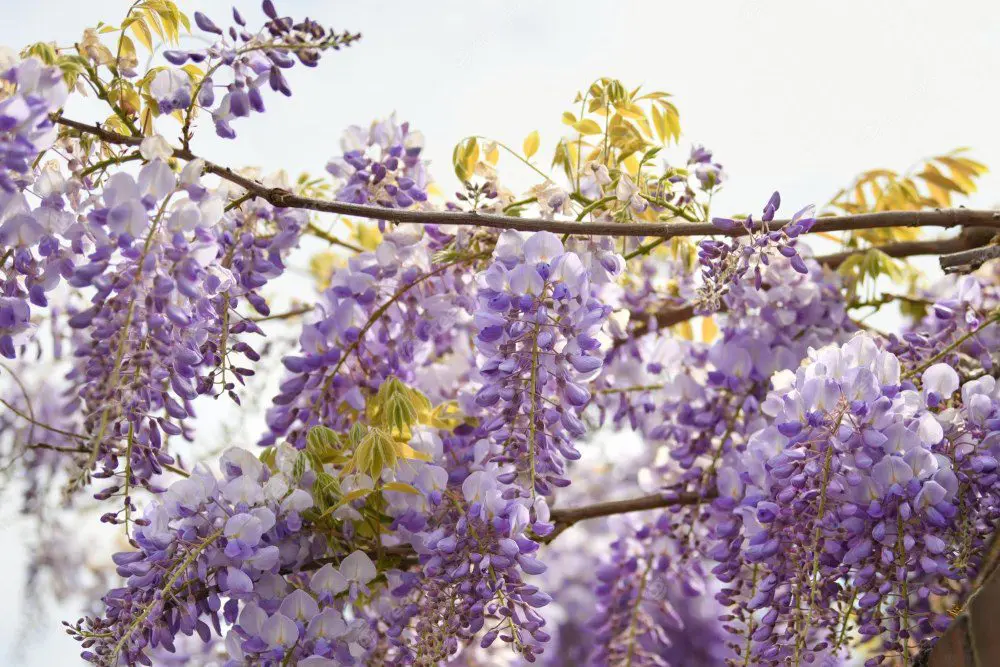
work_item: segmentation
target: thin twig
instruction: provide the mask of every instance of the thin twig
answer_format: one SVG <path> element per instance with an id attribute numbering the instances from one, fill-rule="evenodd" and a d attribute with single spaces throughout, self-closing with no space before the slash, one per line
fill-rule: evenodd
<path id="1" fill-rule="evenodd" d="M 364 252 L 364 249 L 360 247 L 342 240 L 323 230 L 310 221 L 307 225 L 307 231 L 317 237 L 333 245 L 336 245 L 358 253 Z"/>
<path id="2" fill-rule="evenodd" d="M 314 306 L 310 305 L 311 306 L 305 306 L 281 313 L 260 317 L 251 318 L 252 321 L 258 323 L 267 321 L 278 320 L 291 319 L 300 315 L 308 313 L 313 310 Z"/>
<path id="3" fill-rule="evenodd" d="M 654 494 L 621 500 L 597 503 L 574 508 L 560 509 L 552 509 L 551 514 L 551 520 L 557 524 L 571 525 L 581 521 L 620 514 L 663 508 L 673 506 L 682 506 L 699 504 L 711 498 L 692 493 L 685 493 L 677 495 Z"/>

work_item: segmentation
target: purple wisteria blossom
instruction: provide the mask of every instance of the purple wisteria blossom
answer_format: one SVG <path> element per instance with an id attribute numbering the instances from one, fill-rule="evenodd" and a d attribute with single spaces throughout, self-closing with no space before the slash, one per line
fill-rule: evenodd
<path id="1" fill-rule="evenodd" d="M 217 135 L 231 140 L 237 135 L 231 124 L 234 119 L 265 112 L 263 92 L 266 88 L 290 97 L 292 91 L 283 72 L 298 63 L 308 67 L 315 67 L 325 50 L 350 46 L 360 35 L 336 32 L 308 19 L 297 21 L 289 17 L 279 16 L 271 0 L 264 0 L 263 9 L 267 21 L 256 34 L 247 30 L 247 23 L 238 11 L 233 11 L 233 25 L 224 31 L 202 12 L 195 12 L 195 23 L 202 32 L 217 36 L 217 41 L 206 49 L 165 51 L 164 57 L 177 68 L 166 68 L 159 71 L 150 84 L 150 91 L 162 114 L 177 110 L 187 112 L 196 106 L 210 111 Z M 185 64 L 193 63 L 206 70 L 208 74 L 193 87 L 188 73 L 179 68 Z M 218 96 L 216 87 L 222 88 L 225 92 Z"/>
<path id="2" fill-rule="evenodd" d="M 57 133 L 49 114 L 58 110 L 66 100 L 68 92 L 60 70 L 55 67 L 46 67 L 37 58 L 28 58 L 2 74 L 3 81 L 15 87 L 12 94 L 0 102 L 0 250 L 0 355 L 13 360 L 17 355 L 17 348 L 28 341 L 32 331 L 31 308 L 45 307 L 48 302 L 47 295 L 66 275 L 72 266 L 71 254 L 66 248 L 64 234 L 74 220 L 63 200 L 65 180 L 54 170 L 36 170 L 33 165 L 41 153 L 53 144 Z M 24 190 L 32 185 L 41 201 L 38 206 L 31 206 Z"/>
<path id="3" fill-rule="evenodd" d="M 173 483 L 143 514 L 135 535 L 137 550 L 118 553 L 113 558 L 126 585 L 109 592 L 104 599 L 105 615 L 81 620 L 71 628 L 84 647 L 83 658 L 96 664 L 152 664 L 148 655 L 154 651 L 173 652 L 177 637 L 196 633 L 207 643 L 214 636 L 223 637 L 229 665 L 255 664 L 270 665 L 294 660 L 296 664 L 358 665 L 370 647 L 367 622 L 345 616 L 340 598 L 362 595 L 377 574 L 370 557 L 360 551 L 341 554 L 336 565 L 329 561 L 295 585 L 284 575 L 329 554 L 325 539 L 303 529 L 303 516 L 315 502 L 309 490 L 316 474 L 297 470 L 298 451 L 285 445 L 276 452 L 273 469 L 246 450 L 231 448 L 220 457 L 221 477 L 199 467 L 190 477 Z"/>
<path id="4" fill-rule="evenodd" d="M 422 133 L 411 130 L 408 123 L 397 123 L 394 115 L 386 119 L 374 122 L 367 131 L 357 125 L 348 128 L 341 140 L 342 155 L 329 161 L 326 170 L 341 182 L 336 195 L 338 200 L 359 204 L 368 204 L 391 208 L 423 207 L 427 199 L 427 189 L 430 182 L 426 161 L 420 157 L 424 141 Z M 384 221 L 380 227 L 384 232 Z"/>
<path id="5" fill-rule="evenodd" d="M 716 575 L 727 584 L 719 599 L 737 610 L 733 630 L 749 635 L 753 659 L 763 665 L 843 646 L 846 617 L 857 613 L 857 631 L 863 638 L 882 637 L 884 653 L 909 652 L 949 624 L 948 615 L 931 613 L 930 596 L 947 596 L 976 567 L 962 536 L 971 526 L 990 525 L 997 511 L 996 459 L 990 449 L 989 420 L 996 408 L 992 378 L 966 383 L 960 402 L 953 402 L 960 383 L 954 368 L 938 362 L 915 375 L 903 375 L 898 359 L 866 334 L 859 334 L 842 346 L 831 346 L 812 353 L 806 366 L 774 376 L 774 388 L 761 407 L 769 423 L 750 437 L 744 450 L 733 454 L 719 472 L 717 508 L 731 514 L 714 527 Z"/>
<path id="6" fill-rule="evenodd" d="M 788 224 L 772 230 L 771 224 L 780 205 L 780 196 L 776 191 L 766 205 L 758 222 L 751 215 L 743 219 L 713 218 L 712 224 L 723 232 L 732 232 L 740 228 L 745 235 L 732 237 L 727 241 L 708 239 L 699 244 L 699 261 L 702 266 L 703 284 L 700 291 L 700 306 L 709 313 L 720 308 L 723 297 L 733 284 L 743 279 L 747 273 L 752 273 L 754 286 L 760 290 L 764 284 L 763 271 L 774 258 L 774 251 L 789 259 L 791 268 L 798 273 L 807 274 L 809 270 L 797 249 L 796 241 L 799 236 L 809 230 L 815 222 L 812 206 L 807 207 L 794 214 Z"/>
<path id="7" fill-rule="evenodd" d="M 570 482 L 565 475 L 565 461 L 580 457 L 572 441 L 587 431 L 578 413 L 592 400 L 587 384 L 598 375 L 604 361 L 598 334 L 611 309 L 592 297 L 590 273 L 576 253 L 565 251 L 557 236 L 548 232 L 539 232 L 525 238 L 516 233 L 503 233 L 496 246 L 493 264 L 479 276 L 479 306 L 475 314 L 476 344 L 482 358 L 478 368 L 484 384 L 476 395 L 476 404 L 484 408 L 494 407 L 484 428 L 497 448 L 493 459 L 500 463 L 514 463 L 530 488 L 544 495 Z"/>

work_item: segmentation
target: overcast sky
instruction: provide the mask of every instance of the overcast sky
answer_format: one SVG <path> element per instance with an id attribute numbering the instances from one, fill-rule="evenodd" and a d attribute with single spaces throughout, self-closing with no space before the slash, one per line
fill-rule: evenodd
<path id="1" fill-rule="evenodd" d="M 731 177 L 713 209 L 721 214 L 758 211 L 773 190 L 780 190 L 789 209 L 824 202 L 859 170 L 876 167 L 904 169 L 920 157 L 968 145 L 977 159 L 1000 170 L 1000 44 L 1000 2 L 885 0 L 716 2 L 551 0 L 484 2 L 464 0 L 334 2 L 275 0 L 280 12 L 363 33 L 361 43 L 325 58 L 317 70 L 296 69 L 291 79 L 295 93 L 291 101 L 268 95 L 266 115 L 238 123 L 236 142 L 216 141 L 210 129 L 195 140 L 194 148 L 216 162 L 318 173 L 337 148 L 341 129 L 395 112 L 425 134 L 429 156 L 446 193 L 456 187 L 449 162 L 454 143 L 470 134 L 483 134 L 517 146 L 531 130 L 540 130 L 545 157 L 563 131 L 559 114 L 570 108 L 574 94 L 600 75 L 672 93 L 681 112 L 684 151 L 691 141 L 710 146 Z M 114 0 L 1 0 L 0 43 L 17 49 L 32 41 L 49 40 L 71 45 L 89 24 L 120 21 L 129 2 Z M 57 618 L 49 618 L 24 654 L 11 654 L 21 622 L 0 622 L 0 664 L 34 665 L 73 664 L 77 646 L 60 632 Z M 0 591 L 12 619 L 19 619 L 24 554 L 15 547 L 29 531 L 15 520 L 15 505 L 0 504 L 0 533 L 9 533 L 0 556 Z M 1000 201 L 1000 179 L 989 174 L 973 203 L 989 207 Z M 527 186 L 527 178 L 509 158 L 499 163 L 505 181 Z M 201 3 L 219 24 L 228 23 L 227 3 Z M 257 3 L 242 3 L 245 17 L 260 18 Z M 192 12 L 196 3 L 178 3 Z"/>

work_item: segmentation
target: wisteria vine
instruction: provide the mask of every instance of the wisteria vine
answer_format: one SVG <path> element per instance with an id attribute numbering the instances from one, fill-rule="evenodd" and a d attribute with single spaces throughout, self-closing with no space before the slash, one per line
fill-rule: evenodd
<path id="1" fill-rule="evenodd" d="M 680 140 L 679 114 L 668 96 L 599 78 L 562 118 L 576 133 L 558 143 L 549 175 L 532 161 L 540 139 L 530 134 L 521 152 L 478 136 L 460 141 L 453 156 L 462 189 L 449 198 L 432 176 L 421 132 L 392 116 L 346 130 L 322 177 L 297 179 L 223 166 L 199 157 L 192 141 L 206 123 L 222 139 L 236 138 L 235 123 L 291 96 L 288 69 L 316 66 L 361 36 L 282 14 L 267 0 L 258 26 L 235 8 L 227 28 L 200 11 L 190 19 L 168 0 L 143 0 L 117 25 L 89 31 L 72 49 L 35 44 L 1 66 L 0 120 L 0 373 L 0 460 L 23 495 L 22 511 L 45 523 L 55 506 L 95 516 L 122 539 L 103 572 L 116 582 L 66 627 L 88 662 L 101 665 L 212 664 L 265 666 L 583 664 L 605 667 L 692 665 L 917 665 L 961 612 L 984 572 L 1000 511 L 1000 387 L 997 382 L 1000 274 L 987 269 L 936 285 L 864 299 L 916 241 L 876 248 L 859 231 L 916 225 L 998 228 L 995 213 L 969 210 L 881 211 L 828 218 L 806 207 L 784 221 L 775 192 L 759 216 L 713 216 L 711 199 L 728 178 L 711 151 L 697 144 L 676 160 L 660 156 Z M 257 445 L 202 447 L 227 410 L 238 411 L 236 430 Z M 87 92 L 108 107 L 108 121 L 92 125 L 72 118 L 73 99 Z M 509 157 L 543 181 L 522 192 L 511 191 L 497 164 Z M 863 313 L 904 302 L 893 333 L 874 329 Z M 305 255 L 316 291 L 292 286 Z M 72 570 L 75 564 L 42 554 L 33 567 Z M 135 40 L 148 45 L 151 67 L 140 69 Z M 833 238 L 845 247 L 833 256 L 813 252 Z"/>

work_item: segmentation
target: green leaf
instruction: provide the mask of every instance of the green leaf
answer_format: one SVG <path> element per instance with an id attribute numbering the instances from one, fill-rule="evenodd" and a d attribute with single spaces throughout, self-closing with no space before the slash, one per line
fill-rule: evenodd
<path id="1" fill-rule="evenodd" d="M 367 426 L 360 422 L 355 422 L 352 426 L 349 435 L 349 440 L 352 447 L 356 449 L 360 444 L 367 432 Z"/>
<path id="2" fill-rule="evenodd" d="M 414 394 L 400 381 L 394 377 L 389 377 L 380 387 L 376 396 L 368 402 L 367 413 L 370 422 L 391 432 L 404 432 L 417 423 L 418 415 Z"/>
<path id="3" fill-rule="evenodd" d="M 342 497 L 338 504 L 343 505 L 367 496 L 375 490 L 370 488 L 363 488 L 361 489 L 355 489 Z"/>
<path id="4" fill-rule="evenodd" d="M 297 481 L 302 477 L 309 465 L 308 455 L 304 452 L 299 452 L 296 457 L 293 467 L 292 478 Z"/>
<path id="5" fill-rule="evenodd" d="M 336 504 L 341 494 L 339 481 L 336 477 L 325 472 L 318 472 L 312 490 L 312 494 L 319 507 L 320 512 L 331 506 Z"/>
<path id="6" fill-rule="evenodd" d="M 267 447 L 259 456 L 260 461 L 273 471 L 276 466 L 276 447 Z"/>
<path id="7" fill-rule="evenodd" d="M 309 430 L 307 437 L 307 447 L 314 448 L 319 452 L 323 452 L 329 449 L 335 449 L 339 448 L 340 442 L 339 437 L 336 432 L 324 426 L 316 426 Z"/>
<path id="8" fill-rule="evenodd" d="M 384 469 L 396 467 L 396 443 L 389 434 L 379 428 L 370 428 L 355 451 L 354 460 L 355 467 L 360 471 L 368 475 L 373 479 L 378 479 Z"/>

